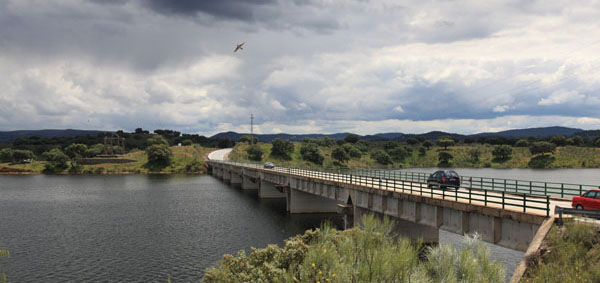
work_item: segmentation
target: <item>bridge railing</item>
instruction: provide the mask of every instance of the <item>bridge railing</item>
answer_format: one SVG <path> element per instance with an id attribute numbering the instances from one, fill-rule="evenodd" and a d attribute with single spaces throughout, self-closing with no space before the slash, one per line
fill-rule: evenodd
<path id="1" fill-rule="evenodd" d="M 509 193 L 522 193 L 532 195 L 560 197 L 564 198 L 581 195 L 588 190 L 600 187 L 599 185 L 593 185 L 536 181 L 496 178 L 469 176 L 461 176 L 461 185 L 467 187 L 475 189 L 497 191 Z M 391 179 L 426 183 L 429 173 L 390 170 L 370 169 L 352 169 L 347 171 L 350 174 L 374 177 L 378 177 Z"/>
<path id="2" fill-rule="evenodd" d="M 420 175 L 412 175 L 410 180 L 404 180 L 398 177 L 395 172 L 389 171 L 379 171 L 371 172 L 367 175 L 364 170 L 352 170 L 341 168 L 323 168 L 317 169 L 293 167 L 276 167 L 268 170 L 295 175 L 359 185 L 389 191 L 407 193 L 447 200 L 466 202 L 473 204 L 520 211 L 526 213 L 532 211 L 545 214 L 546 216 L 550 215 L 550 195 L 532 195 L 525 192 L 514 191 L 512 192 L 486 189 L 490 186 L 474 187 L 470 186 L 457 190 L 440 190 L 428 188 L 426 183 L 414 176 Z M 263 168 L 263 164 L 231 161 L 216 161 L 221 163 L 254 168 Z"/>

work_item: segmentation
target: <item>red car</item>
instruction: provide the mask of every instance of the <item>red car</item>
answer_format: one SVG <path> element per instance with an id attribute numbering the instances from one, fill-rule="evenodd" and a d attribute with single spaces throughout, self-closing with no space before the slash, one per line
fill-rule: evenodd
<path id="1" fill-rule="evenodd" d="M 572 202 L 572 206 L 573 208 L 589 210 L 600 210 L 600 189 L 593 189 L 586 192 L 581 196 L 573 197 Z"/>

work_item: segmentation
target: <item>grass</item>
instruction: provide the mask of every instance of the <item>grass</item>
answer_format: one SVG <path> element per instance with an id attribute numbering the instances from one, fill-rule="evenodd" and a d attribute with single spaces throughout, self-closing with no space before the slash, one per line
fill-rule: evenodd
<path id="1" fill-rule="evenodd" d="M 529 168 L 528 164 L 532 157 L 527 147 L 513 147 L 513 152 L 511 158 L 505 161 L 498 161 L 493 158 L 492 152 L 495 146 L 489 145 L 473 144 L 475 145 L 461 145 L 449 147 L 448 152 L 454 157 L 450 163 L 450 167 L 462 167 L 481 168 L 485 167 L 498 168 Z M 401 162 L 396 161 L 390 165 L 384 166 L 376 162 L 370 157 L 370 153 L 381 148 L 377 146 L 373 146 L 359 158 L 352 159 L 343 165 L 352 168 L 385 168 L 438 167 L 438 153 L 443 148 L 435 146 L 426 151 L 424 156 L 419 155 L 419 146 L 407 146 L 412 149 L 412 154 Z M 553 155 L 555 159 L 548 168 L 600 168 L 600 148 L 567 146 L 559 147 Z M 271 143 L 258 143 L 264 153 L 263 162 L 270 161 L 282 166 L 313 167 L 318 166 L 302 159 L 300 152 L 301 142 L 294 142 L 294 150 L 291 160 L 284 160 L 270 156 Z M 248 161 L 246 150 L 249 145 L 244 143 L 237 143 L 229 157 L 233 160 Z M 320 146 L 319 149 L 325 158 L 322 166 L 327 167 L 334 166 L 334 161 L 331 157 L 332 148 Z M 469 151 L 474 149 L 480 150 L 479 161 L 472 160 Z"/>
<path id="2" fill-rule="evenodd" d="M 521 282 L 590 282 L 600 282 L 600 234 L 597 227 L 591 225 L 573 221 L 566 221 L 563 227 L 556 226 L 552 228 L 539 255 L 531 261 L 526 274 L 521 280 Z"/>
<path id="3" fill-rule="evenodd" d="M 209 148 L 205 148 L 198 145 L 190 146 L 175 146 L 171 147 L 172 153 L 171 163 L 167 167 L 157 168 L 147 167 L 147 156 L 144 150 L 136 150 L 128 153 L 120 158 L 134 160 L 134 162 L 126 163 L 108 163 L 92 165 L 82 165 L 81 174 L 136 174 L 159 173 L 205 173 L 204 161 L 204 157 L 215 149 Z M 0 163 L 0 167 L 5 171 L 13 170 L 39 174 L 44 170 L 45 161 L 34 161 L 33 163 L 27 164 L 16 164 Z"/>
<path id="4" fill-rule="evenodd" d="M 399 237 L 391 233 L 395 224 L 386 218 L 382 221 L 370 215 L 363 217 L 363 225 L 359 228 L 339 231 L 326 225 L 319 229 L 306 231 L 304 235 L 299 235 L 286 240 L 283 248 L 272 244 L 262 249 L 253 249 L 249 255 L 242 251 L 237 256 L 225 255 L 222 261 L 215 267 L 207 269 L 202 282 L 363 282 L 504 282 L 504 269 L 502 264 L 489 260 L 489 250 L 477 240 L 469 239 L 466 246 L 459 251 L 449 244 L 444 244 L 426 248 L 405 238 Z"/>

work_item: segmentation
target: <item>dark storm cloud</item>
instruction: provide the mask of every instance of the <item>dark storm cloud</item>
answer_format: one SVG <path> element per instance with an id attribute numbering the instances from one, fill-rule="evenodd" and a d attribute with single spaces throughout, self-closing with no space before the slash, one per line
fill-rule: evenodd
<path id="1" fill-rule="evenodd" d="M 206 14 L 221 18 L 233 19 L 245 21 L 252 21 L 256 20 L 255 10 L 263 8 L 268 5 L 276 4 L 276 0 L 225 0 L 209 1 L 187 0 L 141 0 L 141 3 L 156 12 L 161 14 L 170 15 L 174 14 L 177 15 L 194 16 L 200 13 Z"/>

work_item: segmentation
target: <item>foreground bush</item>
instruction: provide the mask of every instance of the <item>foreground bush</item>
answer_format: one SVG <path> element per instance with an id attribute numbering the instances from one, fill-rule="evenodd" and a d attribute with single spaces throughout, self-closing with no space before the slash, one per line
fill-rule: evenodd
<path id="1" fill-rule="evenodd" d="M 273 244 L 263 249 L 253 249 L 249 255 L 242 251 L 237 256 L 225 255 L 223 260 L 217 266 L 206 271 L 203 282 L 503 282 L 504 272 L 502 265 L 491 261 L 488 250 L 478 240 L 469 240 L 465 248 L 460 251 L 448 244 L 425 249 L 426 260 L 420 262 L 419 257 L 420 246 L 412 243 L 407 239 L 391 235 L 393 224 L 386 219 L 382 222 L 371 216 L 364 217 L 363 227 L 342 231 L 326 226 L 286 240 L 283 249 Z"/>
<path id="2" fill-rule="evenodd" d="M 600 282 L 600 234 L 597 228 L 587 224 L 571 222 L 566 222 L 563 227 L 553 227 L 546 240 L 547 246 L 542 251 L 539 257 L 533 260 L 521 282 Z"/>

